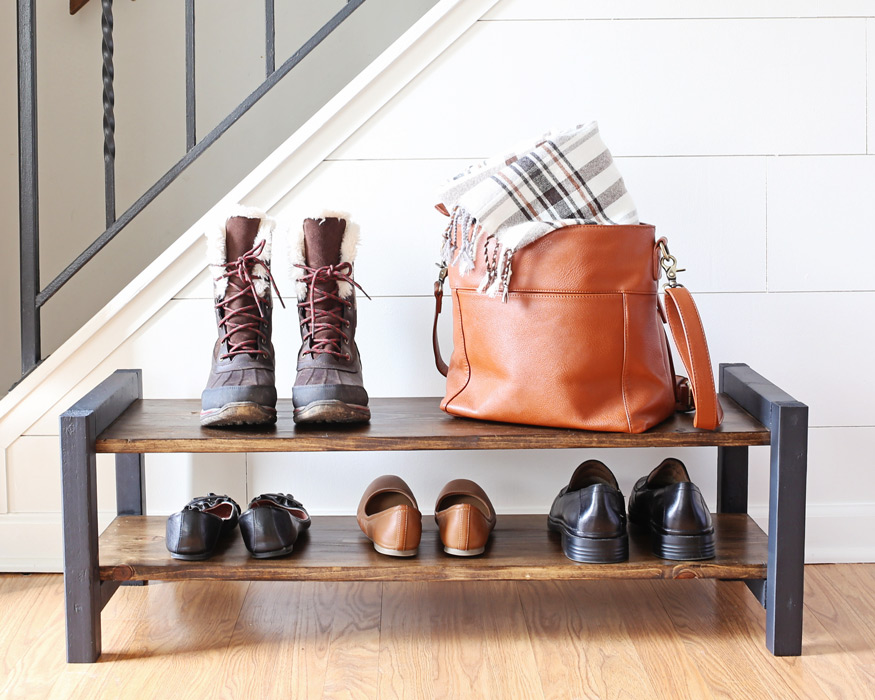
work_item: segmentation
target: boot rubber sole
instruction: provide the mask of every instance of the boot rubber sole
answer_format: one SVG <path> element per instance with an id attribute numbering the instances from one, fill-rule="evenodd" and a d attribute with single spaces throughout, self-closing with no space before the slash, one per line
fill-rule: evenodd
<path id="1" fill-rule="evenodd" d="M 304 406 L 294 409 L 293 421 L 298 424 L 315 423 L 356 423 L 369 421 L 371 416 L 370 409 L 366 406 L 351 404 L 335 399 L 312 402 Z"/>
<path id="2" fill-rule="evenodd" d="M 583 563 L 618 563 L 628 560 L 628 535 L 625 533 L 620 536 L 608 538 L 589 538 L 570 533 L 559 523 L 555 522 L 548 516 L 548 529 L 560 534 L 563 553 L 570 560 Z"/>
<path id="3" fill-rule="evenodd" d="M 274 424 L 277 419 L 275 408 L 251 402 L 235 402 L 224 405 L 220 408 L 201 411 L 200 418 L 200 424 L 205 427 L 211 427 L 256 424 Z"/>

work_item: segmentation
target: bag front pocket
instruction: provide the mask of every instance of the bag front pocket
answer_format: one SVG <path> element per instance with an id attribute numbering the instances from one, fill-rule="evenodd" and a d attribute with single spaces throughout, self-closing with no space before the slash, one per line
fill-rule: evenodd
<path id="1" fill-rule="evenodd" d="M 630 429 L 623 393 L 624 337 L 624 295 L 616 293 L 595 294 L 540 292 L 511 292 L 506 303 L 471 290 L 457 290 L 458 316 L 461 323 L 462 347 L 454 347 L 454 368 L 468 367 L 468 376 L 460 390 L 445 403 L 447 412 L 468 417 L 529 424 L 597 430 L 626 431 Z"/>

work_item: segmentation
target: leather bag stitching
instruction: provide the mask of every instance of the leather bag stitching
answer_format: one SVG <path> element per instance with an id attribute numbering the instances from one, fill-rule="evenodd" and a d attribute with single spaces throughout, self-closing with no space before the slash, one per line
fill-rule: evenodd
<path id="1" fill-rule="evenodd" d="M 623 336 L 623 362 L 621 374 L 621 390 L 623 401 L 624 411 L 626 415 L 627 424 L 630 434 L 632 431 L 631 420 L 628 403 L 626 388 L 627 382 L 627 378 L 626 374 L 627 370 L 628 340 L 629 329 L 628 320 L 628 310 L 626 296 L 622 294 L 624 327 Z"/>
<path id="2" fill-rule="evenodd" d="M 462 355 L 467 372 L 466 380 L 464 384 L 446 403 L 446 408 L 449 408 L 452 402 L 462 394 L 468 386 L 471 380 L 472 372 L 470 363 L 467 357 L 467 348 L 465 336 L 464 325 L 462 321 L 462 317 L 461 300 L 459 296 L 459 289 L 452 290 L 456 302 L 454 306 L 458 311 L 458 323 L 460 331 L 460 335 L 462 342 Z M 454 346 L 453 355 L 456 351 Z"/>

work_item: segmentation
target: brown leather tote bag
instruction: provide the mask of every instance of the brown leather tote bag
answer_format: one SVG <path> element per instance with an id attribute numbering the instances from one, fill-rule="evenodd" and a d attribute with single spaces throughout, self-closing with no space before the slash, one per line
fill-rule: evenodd
<path id="1" fill-rule="evenodd" d="M 447 378 L 446 394 L 440 408 L 451 414 L 469 418 L 587 430 L 640 433 L 670 417 L 681 400 L 663 325 L 667 319 L 687 370 L 696 408 L 694 427 L 714 430 L 723 418 L 715 388 L 704 331 L 691 295 L 674 280 L 675 262 L 664 239 L 656 240 L 654 226 L 642 225 L 577 225 L 559 229 L 516 251 L 506 301 L 476 291 L 486 272 L 486 236 L 481 236 L 474 269 L 462 275 L 457 266 L 443 269 L 435 287 L 436 309 L 433 339 L 437 367 Z M 437 340 L 437 324 L 447 272 L 452 296 L 454 347 L 448 367 L 441 358 Z M 669 277 L 664 308 L 659 299 L 658 284 L 663 266 Z"/>

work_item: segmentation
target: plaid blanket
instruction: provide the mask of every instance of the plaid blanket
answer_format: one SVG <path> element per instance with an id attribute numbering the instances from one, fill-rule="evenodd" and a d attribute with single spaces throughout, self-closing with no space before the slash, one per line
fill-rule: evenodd
<path id="1" fill-rule="evenodd" d="M 474 252 L 481 237 L 487 235 L 487 244 L 494 239 L 493 252 L 488 256 L 487 273 L 479 288 L 491 296 L 501 295 L 506 299 L 514 252 L 558 228 L 578 224 L 638 224 L 637 211 L 610 153 L 600 137 L 597 122 L 593 122 L 567 131 L 548 133 L 533 144 L 525 145 L 506 157 L 476 164 L 449 181 L 439 193 L 440 201 L 452 215 L 444 236 L 442 259 L 446 265 L 458 264 L 464 273 L 474 267 Z"/>

